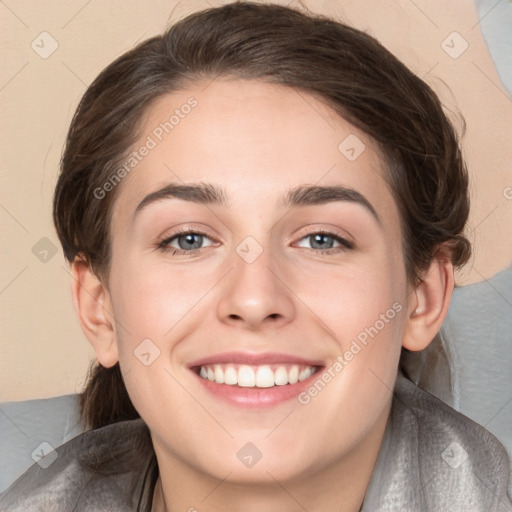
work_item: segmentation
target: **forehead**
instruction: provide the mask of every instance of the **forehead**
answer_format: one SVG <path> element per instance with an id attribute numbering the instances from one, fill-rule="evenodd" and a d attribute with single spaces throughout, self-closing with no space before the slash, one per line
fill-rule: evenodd
<path id="1" fill-rule="evenodd" d="M 279 201 L 288 189 L 304 184 L 325 186 L 340 185 L 354 189 L 363 194 L 388 222 L 397 222 L 398 216 L 395 204 L 383 178 L 385 171 L 379 148 L 371 138 L 340 117 L 324 103 L 307 93 L 283 86 L 252 80 L 237 80 L 217 79 L 209 82 L 195 84 L 181 91 L 163 96 L 154 101 L 144 115 L 140 137 L 130 150 L 140 153 L 135 164 L 121 184 L 117 201 L 125 210 L 134 209 L 144 196 L 170 183 L 212 183 L 227 191 L 230 206 L 237 209 L 239 214 L 277 209 Z"/>

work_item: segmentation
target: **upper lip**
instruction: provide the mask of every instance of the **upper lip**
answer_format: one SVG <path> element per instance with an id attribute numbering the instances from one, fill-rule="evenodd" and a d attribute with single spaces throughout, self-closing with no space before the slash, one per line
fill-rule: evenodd
<path id="1" fill-rule="evenodd" d="M 224 352 L 200 359 L 194 361 L 187 366 L 193 368 L 203 366 L 217 364 L 230 364 L 228 363 L 252 365 L 256 366 L 267 364 L 293 364 L 313 366 L 322 366 L 325 364 L 320 360 L 311 360 L 289 354 L 272 352 L 259 353 L 239 352 Z"/>

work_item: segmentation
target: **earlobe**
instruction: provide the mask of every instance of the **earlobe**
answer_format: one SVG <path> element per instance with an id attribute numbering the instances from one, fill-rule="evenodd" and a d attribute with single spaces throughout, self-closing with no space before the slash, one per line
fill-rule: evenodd
<path id="1" fill-rule="evenodd" d="M 422 282 L 417 285 L 411 292 L 409 300 L 408 317 L 406 323 L 402 344 L 407 349 L 413 351 L 422 350 L 428 346 L 440 329 L 447 313 L 454 286 L 454 272 L 453 265 L 443 252 L 438 252 L 438 255 L 434 258 L 429 267 L 422 277 Z"/>
<path id="2" fill-rule="evenodd" d="M 72 287 L 73 302 L 78 315 L 83 332 L 93 346 L 100 364 L 109 369 L 118 362 L 118 354 L 112 307 L 108 290 L 98 277 L 94 274 L 87 261 L 77 258 L 73 261 L 71 270 L 73 278 Z"/>

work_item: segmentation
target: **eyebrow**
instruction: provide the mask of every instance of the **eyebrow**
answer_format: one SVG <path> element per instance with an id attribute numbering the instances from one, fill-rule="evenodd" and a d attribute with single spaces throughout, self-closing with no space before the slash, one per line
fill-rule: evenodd
<path id="1" fill-rule="evenodd" d="M 340 186 L 298 186 L 291 189 L 280 199 L 278 205 L 283 208 L 318 205 L 340 201 L 354 203 L 361 205 L 370 213 L 381 226 L 381 221 L 375 209 L 365 196 L 353 189 Z M 225 190 L 209 183 L 199 183 L 191 185 L 170 184 L 145 196 L 135 209 L 134 217 L 152 203 L 167 199 L 179 199 L 205 205 L 228 206 L 227 194 Z"/>

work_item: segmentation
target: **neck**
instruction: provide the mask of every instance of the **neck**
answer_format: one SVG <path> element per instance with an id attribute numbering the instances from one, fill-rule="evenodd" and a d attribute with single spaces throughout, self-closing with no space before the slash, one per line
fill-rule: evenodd
<path id="1" fill-rule="evenodd" d="M 310 512 L 319 512 L 327 510 L 336 510 L 340 512 L 360 512 L 384 434 L 389 411 L 388 407 L 372 430 L 368 434 L 350 453 L 317 471 L 312 470 L 293 479 L 281 480 L 275 478 L 268 472 L 268 480 L 264 482 L 244 483 L 230 481 L 229 474 L 225 479 L 220 481 L 176 460 L 167 465 L 159 459 L 160 475 L 156 484 L 151 512 L 198 512 L 204 510 L 211 512 L 224 512 L 228 510 L 244 510 L 244 512 L 258 512 L 262 510 L 285 512 L 296 512 L 301 509 Z"/>

